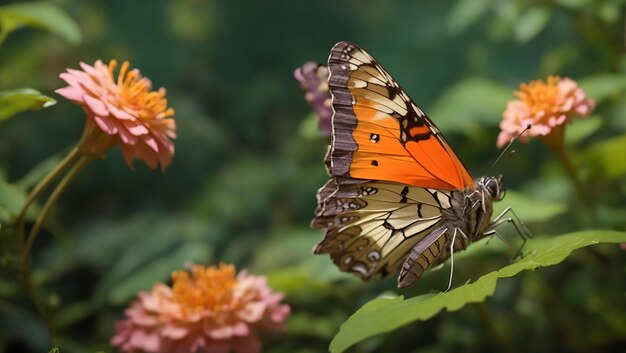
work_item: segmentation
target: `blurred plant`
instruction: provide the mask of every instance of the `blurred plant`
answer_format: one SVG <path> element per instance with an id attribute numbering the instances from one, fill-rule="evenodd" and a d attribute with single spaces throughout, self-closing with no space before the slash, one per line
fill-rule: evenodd
<path id="1" fill-rule="evenodd" d="M 331 120 L 333 112 L 331 106 L 331 98 L 328 85 L 328 80 L 329 72 L 326 66 L 313 62 L 307 62 L 295 70 L 294 76 L 300 83 L 302 88 L 305 92 L 305 99 L 311 106 L 317 117 L 318 124 L 318 128 L 324 137 L 329 137 L 331 133 Z"/>
<path id="2" fill-rule="evenodd" d="M 79 29 L 75 22 L 67 14 L 57 7 L 51 4 L 43 2 L 31 2 L 6 5 L 0 7 L 0 37 L 0 44 L 2 44 L 10 33 L 18 29 L 25 27 L 34 27 L 50 31 L 62 37 L 70 43 L 76 44 L 81 41 L 81 34 Z"/>
<path id="3" fill-rule="evenodd" d="M 140 292 L 137 298 L 125 312 L 127 319 L 118 321 L 116 325 L 117 333 L 110 342 L 125 352 L 170 352 L 193 353 L 198 352 L 247 353 L 260 352 L 261 346 L 258 335 L 262 331 L 279 330 L 283 328 L 283 323 L 290 314 L 290 307 L 280 303 L 283 298 L 282 294 L 273 292 L 267 285 L 265 277 L 249 275 L 243 270 L 236 275 L 234 266 L 221 263 L 218 267 L 195 265 L 191 266 L 190 273 L 184 270 L 177 271 L 172 274 L 172 287 L 158 282 L 150 292 Z"/>
<path id="4" fill-rule="evenodd" d="M 15 235 L 18 240 L 20 252 L 19 270 L 26 290 L 33 303 L 45 320 L 50 331 L 52 327 L 46 308 L 40 301 L 33 284 L 30 263 L 30 253 L 37 237 L 51 209 L 62 193 L 78 173 L 91 161 L 96 158 L 102 158 L 108 149 L 121 143 L 126 163 L 132 168 L 131 161 L 138 157 L 154 170 L 160 163 L 162 171 L 169 165 L 174 153 L 174 146 L 171 139 L 175 138 L 175 121 L 171 118 L 175 112 L 167 106 L 164 88 L 151 92 L 151 82 L 146 78 L 141 77 L 136 69 L 128 71 L 129 64 L 125 62 L 122 66 L 115 83 L 113 71 L 116 65 L 116 61 L 111 61 L 108 67 L 98 60 L 93 67 L 82 63 L 83 71 L 69 69 L 60 76 L 70 85 L 56 92 L 72 101 L 82 105 L 87 115 L 87 119 L 83 135 L 75 147 L 46 175 L 42 178 L 30 192 L 13 222 Z M 26 216 L 30 207 L 47 188 L 64 173 L 66 173 L 50 194 L 47 200 L 36 216 L 35 223 L 26 236 L 25 229 Z"/>
<path id="5" fill-rule="evenodd" d="M 2 45 L 11 33 L 21 28 L 32 27 L 49 31 L 58 35 L 70 43 L 77 44 L 81 39 L 81 34 L 76 23 L 64 12 L 53 4 L 33 2 L 31 3 L 13 4 L 0 6 L 0 45 Z M 30 88 L 23 88 L 0 91 L 0 121 L 11 117 L 19 112 L 49 107 L 56 104 L 56 100 L 41 94 L 38 90 Z"/>
<path id="6" fill-rule="evenodd" d="M 519 141 L 527 143 L 530 137 L 537 137 L 547 145 L 563 165 L 583 201 L 588 201 L 584 190 L 580 183 L 575 169 L 564 150 L 565 134 L 565 126 L 572 118 L 581 118 L 589 116 L 594 109 L 595 103 L 593 99 L 587 98 L 583 89 L 573 80 L 569 78 L 561 78 L 557 76 L 549 76 L 546 81 L 536 80 L 529 83 L 521 83 L 519 91 L 513 92 L 518 99 L 508 102 L 506 109 L 503 114 L 503 119 L 500 124 L 501 131 L 497 139 L 497 146 L 501 148 L 516 136 L 520 135 Z M 530 125 L 530 130 L 526 133 L 521 133 Z"/>
<path id="7" fill-rule="evenodd" d="M 2 255 L 5 259 L 2 264 L 12 266 L 14 257 L 19 257 L 19 271 L 26 290 L 34 304 L 45 320 L 50 331 L 51 325 L 50 320 L 43 305 L 38 300 L 33 287 L 29 264 L 28 255 L 39 227 L 36 224 L 26 242 L 24 236 L 24 223 L 28 206 L 34 201 L 35 197 L 26 199 L 25 203 L 16 207 L 7 202 L 5 197 L 0 204 L 0 209 L 5 212 L 0 219 L 0 238 L 3 250 Z M 77 44 L 81 39 L 81 34 L 76 24 L 67 14 L 52 4 L 32 2 L 34 3 L 13 4 L 0 6 L 0 46 L 4 43 L 8 36 L 15 30 L 26 27 L 40 28 L 56 34 L 73 44 Z M 20 88 L 0 91 L 0 121 L 10 118 L 19 113 L 25 111 L 50 107 L 56 104 L 56 100 L 46 96 L 31 88 Z M 18 188 L 7 183 L 4 187 L 9 194 L 20 195 Z M 49 209 L 42 210 L 38 218 L 42 224 Z M 7 253 L 13 250 L 18 251 L 19 255 Z M 22 200 L 19 196 L 14 199 Z M 54 192 L 50 198 L 54 199 Z"/>

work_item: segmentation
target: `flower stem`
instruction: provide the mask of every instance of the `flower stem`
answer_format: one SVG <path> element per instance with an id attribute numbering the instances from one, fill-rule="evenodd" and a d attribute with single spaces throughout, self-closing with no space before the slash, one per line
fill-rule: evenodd
<path id="1" fill-rule="evenodd" d="M 44 205 L 37 218 L 36 219 L 35 223 L 26 239 L 26 243 L 22 254 L 28 256 L 41 227 L 52 207 L 69 183 L 86 165 L 90 160 L 83 155 L 59 183 L 53 191 Z"/>
<path id="2" fill-rule="evenodd" d="M 19 236 L 22 242 L 24 242 L 24 229 L 25 217 L 28 209 L 41 193 L 44 190 L 50 185 L 50 183 L 60 175 L 62 171 L 72 164 L 79 158 L 80 154 L 78 147 L 74 147 L 64 158 L 63 160 L 56 165 L 54 169 L 47 174 L 33 189 L 29 194 L 16 220 L 17 227 Z"/>
<path id="3" fill-rule="evenodd" d="M 52 326 L 50 318 L 44 305 L 39 300 L 36 293 L 32 278 L 29 256 L 37 236 L 51 209 L 62 193 L 73 179 L 86 165 L 91 159 L 85 156 L 81 156 L 59 183 L 50 195 L 37 217 L 34 225 L 26 238 L 24 246 L 22 250 L 20 265 L 20 269 L 25 288 L 29 297 L 44 320 L 50 334 L 52 334 Z M 65 164 L 61 162 L 59 165 Z"/>

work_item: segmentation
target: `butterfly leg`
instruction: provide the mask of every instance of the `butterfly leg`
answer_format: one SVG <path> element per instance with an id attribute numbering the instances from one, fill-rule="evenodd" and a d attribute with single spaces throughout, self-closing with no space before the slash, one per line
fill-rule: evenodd
<path id="1" fill-rule="evenodd" d="M 448 286 L 445 292 L 447 292 L 451 287 L 453 277 L 454 261 L 454 248 L 457 235 L 458 232 L 462 237 L 460 241 L 462 242 L 461 245 L 463 249 L 465 249 L 468 243 L 468 239 L 464 232 L 460 229 L 456 227 L 450 242 L 450 247 L 449 251 L 450 251 L 451 266 Z"/>
<path id="2" fill-rule="evenodd" d="M 522 244 L 518 247 L 515 254 L 510 261 L 513 261 L 519 257 L 523 257 L 523 248 L 527 240 L 533 237 L 531 233 L 525 225 L 519 218 L 511 207 L 507 207 L 497 216 L 496 216 L 486 232 L 484 234 L 485 236 L 492 235 L 496 235 L 511 248 L 515 248 L 512 244 L 503 238 L 496 230 L 496 228 L 505 223 L 511 223 L 515 228 L 518 234 L 522 240 Z M 503 218 L 507 213 L 511 213 L 512 217 Z"/>
<path id="3" fill-rule="evenodd" d="M 511 207 L 506 207 L 499 215 L 495 217 L 492 223 L 489 228 L 492 229 L 498 226 L 503 223 L 508 222 L 512 223 L 515 227 L 520 237 L 533 238 L 532 234 L 523 222 L 519 218 Z M 512 217 L 504 218 L 507 213 L 511 213 Z"/>
<path id="4" fill-rule="evenodd" d="M 510 248 L 514 251 L 516 251 L 516 255 L 510 259 L 512 261 L 517 257 L 524 245 L 526 240 L 526 238 L 521 238 L 524 239 L 521 246 L 517 247 L 507 240 L 502 236 L 498 233 L 496 229 L 492 229 L 487 231 L 482 235 L 486 236 L 490 236 L 491 237 L 487 240 L 489 241 L 494 236 L 496 236 L 504 243 Z"/>

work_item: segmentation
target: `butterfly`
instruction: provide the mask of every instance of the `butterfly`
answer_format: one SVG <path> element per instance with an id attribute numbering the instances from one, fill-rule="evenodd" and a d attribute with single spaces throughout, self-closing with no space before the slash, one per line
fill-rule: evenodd
<path id="1" fill-rule="evenodd" d="M 310 226 L 325 230 L 324 238 L 314 249 L 314 254 L 329 254 L 340 270 L 352 273 L 364 280 L 399 272 L 398 287 L 409 287 L 428 269 L 448 259 L 453 252 L 465 249 L 470 243 L 496 233 L 495 226 L 512 219 L 503 219 L 504 212 L 492 220 L 494 202 L 502 200 L 505 193 L 501 176 L 474 178 L 456 155 L 438 128 L 373 57 L 353 43 L 339 42 L 332 48 L 328 61 L 328 84 L 332 98 L 332 136 L 325 162 L 331 178 L 317 193 L 318 206 Z"/>

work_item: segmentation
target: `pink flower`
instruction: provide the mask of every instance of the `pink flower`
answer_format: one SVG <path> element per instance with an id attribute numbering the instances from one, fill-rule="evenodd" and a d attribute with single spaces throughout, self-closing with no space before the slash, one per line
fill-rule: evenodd
<path id="1" fill-rule="evenodd" d="M 164 88 L 151 92 L 152 85 L 150 80 L 141 76 L 137 69 L 129 70 L 129 62 L 123 63 L 115 80 L 114 71 L 117 63 L 114 59 L 107 66 L 99 60 L 92 66 L 80 62 L 81 70 L 69 69 L 60 76 L 69 86 L 55 90 L 58 94 L 78 104 L 82 105 L 87 114 L 87 121 L 80 148 L 83 153 L 95 157 L 102 157 L 107 149 L 121 143 L 124 159 L 132 170 L 132 160 L 136 158 L 144 161 L 153 170 L 160 164 L 162 171 L 169 165 L 174 154 L 174 147 L 172 139 L 176 138 L 176 129 L 173 109 L 167 107 Z"/>
<path id="2" fill-rule="evenodd" d="M 521 142 L 528 142 L 529 136 L 536 137 L 545 137 L 552 134 L 562 138 L 563 126 L 572 117 L 586 117 L 591 113 L 595 105 L 594 99 L 586 98 L 584 90 L 577 85 L 576 81 L 569 78 L 561 78 L 557 76 L 549 76 L 546 83 L 540 80 L 532 81 L 527 84 L 520 84 L 520 90 L 514 93 L 519 99 L 508 102 L 507 107 L 503 114 L 503 119 L 500 124 L 501 131 L 497 140 L 497 146 L 502 147 L 519 134 L 530 124 L 532 129 L 518 137 Z"/>
<path id="3" fill-rule="evenodd" d="M 219 267 L 192 266 L 191 274 L 183 270 L 172 273 L 173 287 L 158 282 L 150 292 L 139 292 L 138 297 L 125 312 L 126 319 L 116 322 L 116 334 L 111 340 L 111 344 L 118 347 L 123 352 L 194 353 L 198 352 L 211 353 L 249 353 L 260 352 L 261 344 L 258 337 L 259 332 L 283 329 L 283 323 L 290 314 L 290 307 L 280 303 L 283 298 L 282 294 L 273 292 L 267 285 L 265 277 L 248 275 L 244 270 L 235 276 L 235 269 L 233 265 L 220 264 Z"/>
<path id="4" fill-rule="evenodd" d="M 326 66 L 313 62 L 307 62 L 300 67 L 296 69 L 293 76 L 300 82 L 302 88 L 305 92 L 305 99 L 311 106 L 317 116 L 319 129 L 322 134 L 327 137 L 331 135 L 331 120 L 333 112 L 331 106 L 331 96 L 329 91 L 328 82 L 329 71 Z"/>

